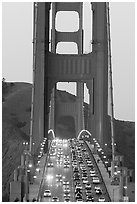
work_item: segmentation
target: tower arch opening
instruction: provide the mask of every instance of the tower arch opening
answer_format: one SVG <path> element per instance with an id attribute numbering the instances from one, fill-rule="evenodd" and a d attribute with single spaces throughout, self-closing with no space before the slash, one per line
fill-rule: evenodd
<path id="1" fill-rule="evenodd" d="M 67 116 L 61 116 L 57 118 L 56 123 L 56 136 L 61 139 L 65 139 L 74 138 L 76 134 L 75 121 L 75 120 L 73 116 L 65 115 Z"/>

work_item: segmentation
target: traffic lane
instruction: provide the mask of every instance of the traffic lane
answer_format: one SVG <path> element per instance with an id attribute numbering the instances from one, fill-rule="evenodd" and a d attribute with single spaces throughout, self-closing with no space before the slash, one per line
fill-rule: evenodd
<path id="1" fill-rule="evenodd" d="M 94 184 L 91 176 L 90 175 L 90 169 L 87 165 L 87 163 L 85 160 L 85 164 L 87 171 L 88 169 L 88 179 L 91 184 L 92 191 L 92 195 L 93 195 L 95 201 L 98 201 L 99 197 L 103 197 L 101 196 L 105 197 L 105 200 L 106 202 L 109 201 L 106 190 L 103 183 L 102 178 L 98 169 L 92 156 L 91 157 L 91 153 L 89 149 L 87 148 L 88 153 L 92 162 L 93 163 L 96 174 L 99 178 L 100 182 L 99 184 Z M 96 194 L 95 190 L 95 186 L 99 186 L 102 190 L 102 195 L 100 195 Z M 86 149 L 85 145 L 84 146 Z"/>
<path id="2" fill-rule="evenodd" d="M 82 157 L 84 162 L 83 163 L 87 170 L 88 176 L 88 181 L 91 185 L 91 189 L 92 189 L 91 191 L 94 198 L 94 201 L 98 201 L 99 197 L 104 196 L 106 201 L 109 201 L 108 197 L 107 196 L 107 195 L 104 195 L 105 194 L 107 193 L 106 192 L 104 186 L 102 182 L 99 184 L 93 184 L 92 178 L 91 178 L 89 170 L 90 170 L 88 166 L 87 167 L 87 162 L 85 160 L 84 154 L 81 150 L 80 152 L 82 153 Z M 103 195 L 101 195 L 97 195 L 94 188 L 96 187 L 94 186 L 100 186 L 102 188 L 103 192 Z M 85 183 L 84 185 L 81 181 L 83 192 L 83 201 L 86 201 L 86 194 Z M 88 151 L 88 155 L 90 155 L 90 150 L 86 147 L 87 146 L 83 144 L 83 146 L 79 148 L 82 150 L 84 148 L 86 148 L 87 151 L 86 152 Z M 96 167 L 95 169 L 96 173 L 98 176 L 100 180 L 101 181 L 102 181 L 97 168 L 94 164 L 95 168 Z M 82 171 L 80 170 L 80 180 L 82 181 Z M 92 159 L 91 160 L 93 164 L 95 162 L 93 158 L 91 157 Z M 80 169 L 80 164 L 79 166 L 78 164 L 79 168 Z M 74 143 L 73 145 L 75 145 Z"/>
<path id="3" fill-rule="evenodd" d="M 42 200 L 44 202 L 50 202 L 52 201 L 52 197 L 58 197 L 60 202 L 63 202 L 64 200 L 64 189 L 62 183 L 63 182 L 57 182 L 56 179 L 56 174 L 61 174 L 63 176 L 63 180 L 67 180 L 69 181 L 70 193 L 70 200 L 73 201 L 74 197 L 74 192 L 72 180 L 72 170 L 70 165 L 70 168 L 64 168 L 64 160 L 63 156 L 65 155 L 69 155 L 69 161 L 70 159 L 70 150 L 68 145 L 66 146 L 60 145 L 62 144 L 57 144 L 56 148 L 56 152 L 59 152 L 59 148 L 62 148 L 63 150 L 63 155 L 61 156 L 63 161 L 62 161 L 61 165 L 57 165 L 57 155 L 55 156 L 50 157 L 48 160 L 48 162 L 52 162 L 53 163 L 53 167 L 48 167 L 47 169 L 46 178 L 51 178 L 52 176 L 52 179 L 45 179 L 45 182 L 44 189 L 48 190 L 47 189 L 51 190 L 51 197 L 43 197 Z"/>
<path id="4" fill-rule="evenodd" d="M 100 182 L 100 184 L 93 184 L 92 178 L 89 176 L 92 184 L 93 188 L 92 188 L 94 193 L 95 199 L 95 201 L 97 201 L 99 197 L 105 197 L 105 201 L 108 202 L 110 201 L 110 199 L 104 183 L 102 179 L 102 177 L 96 162 L 95 161 L 92 153 L 89 149 L 88 147 L 87 150 L 92 161 L 93 162 L 96 173 L 99 178 Z M 102 190 L 102 195 L 97 195 L 94 189 L 95 189 L 95 186 L 100 186 L 100 187 Z M 83 144 L 86 146 L 88 145 Z"/>

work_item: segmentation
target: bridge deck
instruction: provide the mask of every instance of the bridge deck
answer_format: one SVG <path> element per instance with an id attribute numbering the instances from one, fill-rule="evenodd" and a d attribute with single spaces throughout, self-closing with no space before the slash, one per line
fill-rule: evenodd
<path id="1" fill-rule="evenodd" d="M 95 161 L 96 159 L 96 164 L 97 164 L 101 174 L 106 187 L 108 192 L 111 199 L 111 201 L 115 202 L 119 202 L 120 197 L 119 192 L 119 190 L 120 186 L 117 186 L 111 185 L 111 178 L 110 178 L 108 173 L 105 167 L 104 166 L 103 162 L 102 162 L 100 157 L 96 154 L 93 154 Z M 88 143 L 89 148 L 91 149 L 91 145 Z M 97 162 L 98 158 L 100 161 L 101 162 Z"/>
<path id="2" fill-rule="evenodd" d="M 53 195 L 58 197 L 59 201 L 63 202 L 64 200 L 63 196 L 64 194 L 62 185 L 59 186 L 58 190 L 56 186 L 57 184 L 56 179 L 54 179 L 53 180 L 50 186 L 47 184 L 46 177 L 49 174 L 51 174 L 56 178 L 56 173 L 57 174 L 61 173 L 69 181 L 70 193 L 71 194 L 70 199 L 73 203 L 75 201 L 75 197 L 73 185 L 73 172 L 71 167 L 71 165 L 69 169 L 64 169 L 62 165 L 61 166 L 57 166 L 57 161 L 56 157 L 51 157 L 48 161 L 52 162 L 54 166 L 52 167 L 47 167 L 45 171 L 45 168 L 44 168 L 47 155 L 44 155 L 40 160 L 40 165 L 39 163 L 40 170 L 41 171 L 36 174 L 37 177 L 32 185 L 30 185 L 29 198 L 30 202 L 34 198 L 38 198 L 39 191 L 42 179 L 43 180 L 42 189 L 39 196 L 39 201 L 44 202 L 50 202 L 53 196 Z M 99 161 L 101 162 L 97 163 L 97 160 L 99 156 L 96 154 L 92 154 L 91 151 L 90 150 L 89 155 L 90 155 L 91 152 L 91 158 L 92 162 L 95 161 L 97 166 L 96 171 L 98 175 L 101 174 L 102 178 L 100 176 L 100 180 L 103 180 L 101 184 L 100 185 L 104 192 L 102 196 L 105 197 L 106 201 L 119 201 L 118 186 L 112 186 L 111 184 L 111 180 L 108 173 L 101 160 Z M 95 185 L 91 183 L 93 182 L 92 181 L 90 177 L 88 177 L 88 181 L 92 184 L 92 190 L 94 197 L 94 199 L 97 203 L 99 198 L 100 197 L 95 194 L 94 189 Z M 43 197 L 44 190 L 49 188 L 51 189 L 52 197 L 46 198 Z M 70 147 L 68 147 L 68 149 L 63 149 L 63 154 L 71 155 Z M 83 192 L 84 196 L 82 201 L 86 201 L 85 190 Z M 57 146 L 57 149 L 62 148 L 64 147 L 62 146 Z M 88 142 L 89 149 L 90 149 L 90 145 Z M 82 184 L 83 185 L 83 189 L 86 187 Z M 107 197 L 107 193 L 109 194 Z"/>

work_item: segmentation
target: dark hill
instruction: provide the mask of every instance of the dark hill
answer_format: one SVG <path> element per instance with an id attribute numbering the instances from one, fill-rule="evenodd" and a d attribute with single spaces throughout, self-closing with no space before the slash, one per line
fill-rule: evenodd
<path id="1" fill-rule="evenodd" d="M 14 83 L 5 83 L 2 92 L 3 93 L 2 98 L 3 98 L 2 111 L 2 189 L 3 201 L 8 201 L 9 183 L 13 178 L 13 171 L 20 163 L 20 156 L 23 149 L 23 141 L 28 141 L 29 139 L 30 114 L 31 108 L 31 84 L 18 82 Z M 115 120 L 115 125 L 116 141 L 118 145 L 117 147 L 117 151 L 124 156 L 126 164 L 129 168 L 134 168 L 135 164 L 135 123 L 131 122 Z M 59 127 L 58 131 L 62 131 L 65 135 L 73 134 L 72 121 L 68 119 L 68 121 L 60 121 Z M 67 102 L 70 101 L 75 101 L 75 96 L 72 95 L 64 91 L 57 91 L 56 98 L 57 101 Z M 87 107 L 87 104 L 84 105 Z"/>

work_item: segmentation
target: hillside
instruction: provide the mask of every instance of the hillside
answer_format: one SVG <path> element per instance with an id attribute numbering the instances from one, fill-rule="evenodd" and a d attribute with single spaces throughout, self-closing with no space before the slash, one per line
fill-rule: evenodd
<path id="1" fill-rule="evenodd" d="M 31 108 L 31 84 L 25 83 L 15 82 L 17 83 L 7 83 L 6 88 L 4 87 L 3 93 L 2 114 L 2 189 L 3 201 L 8 201 L 9 182 L 13 179 L 13 171 L 20 163 L 20 156 L 23 149 L 23 141 L 29 141 L 30 112 Z M 131 122 L 115 120 L 115 130 L 116 136 L 117 150 L 120 154 L 124 155 L 125 163 L 129 168 L 135 168 L 135 123 Z M 68 121 L 60 121 L 59 127 L 57 131 L 62 133 L 68 135 L 73 133 L 73 129 L 71 121 L 67 120 Z M 75 96 L 72 95 L 64 91 L 57 91 L 57 96 L 56 100 L 64 102 L 71 101 L 75 101 Z"/>

